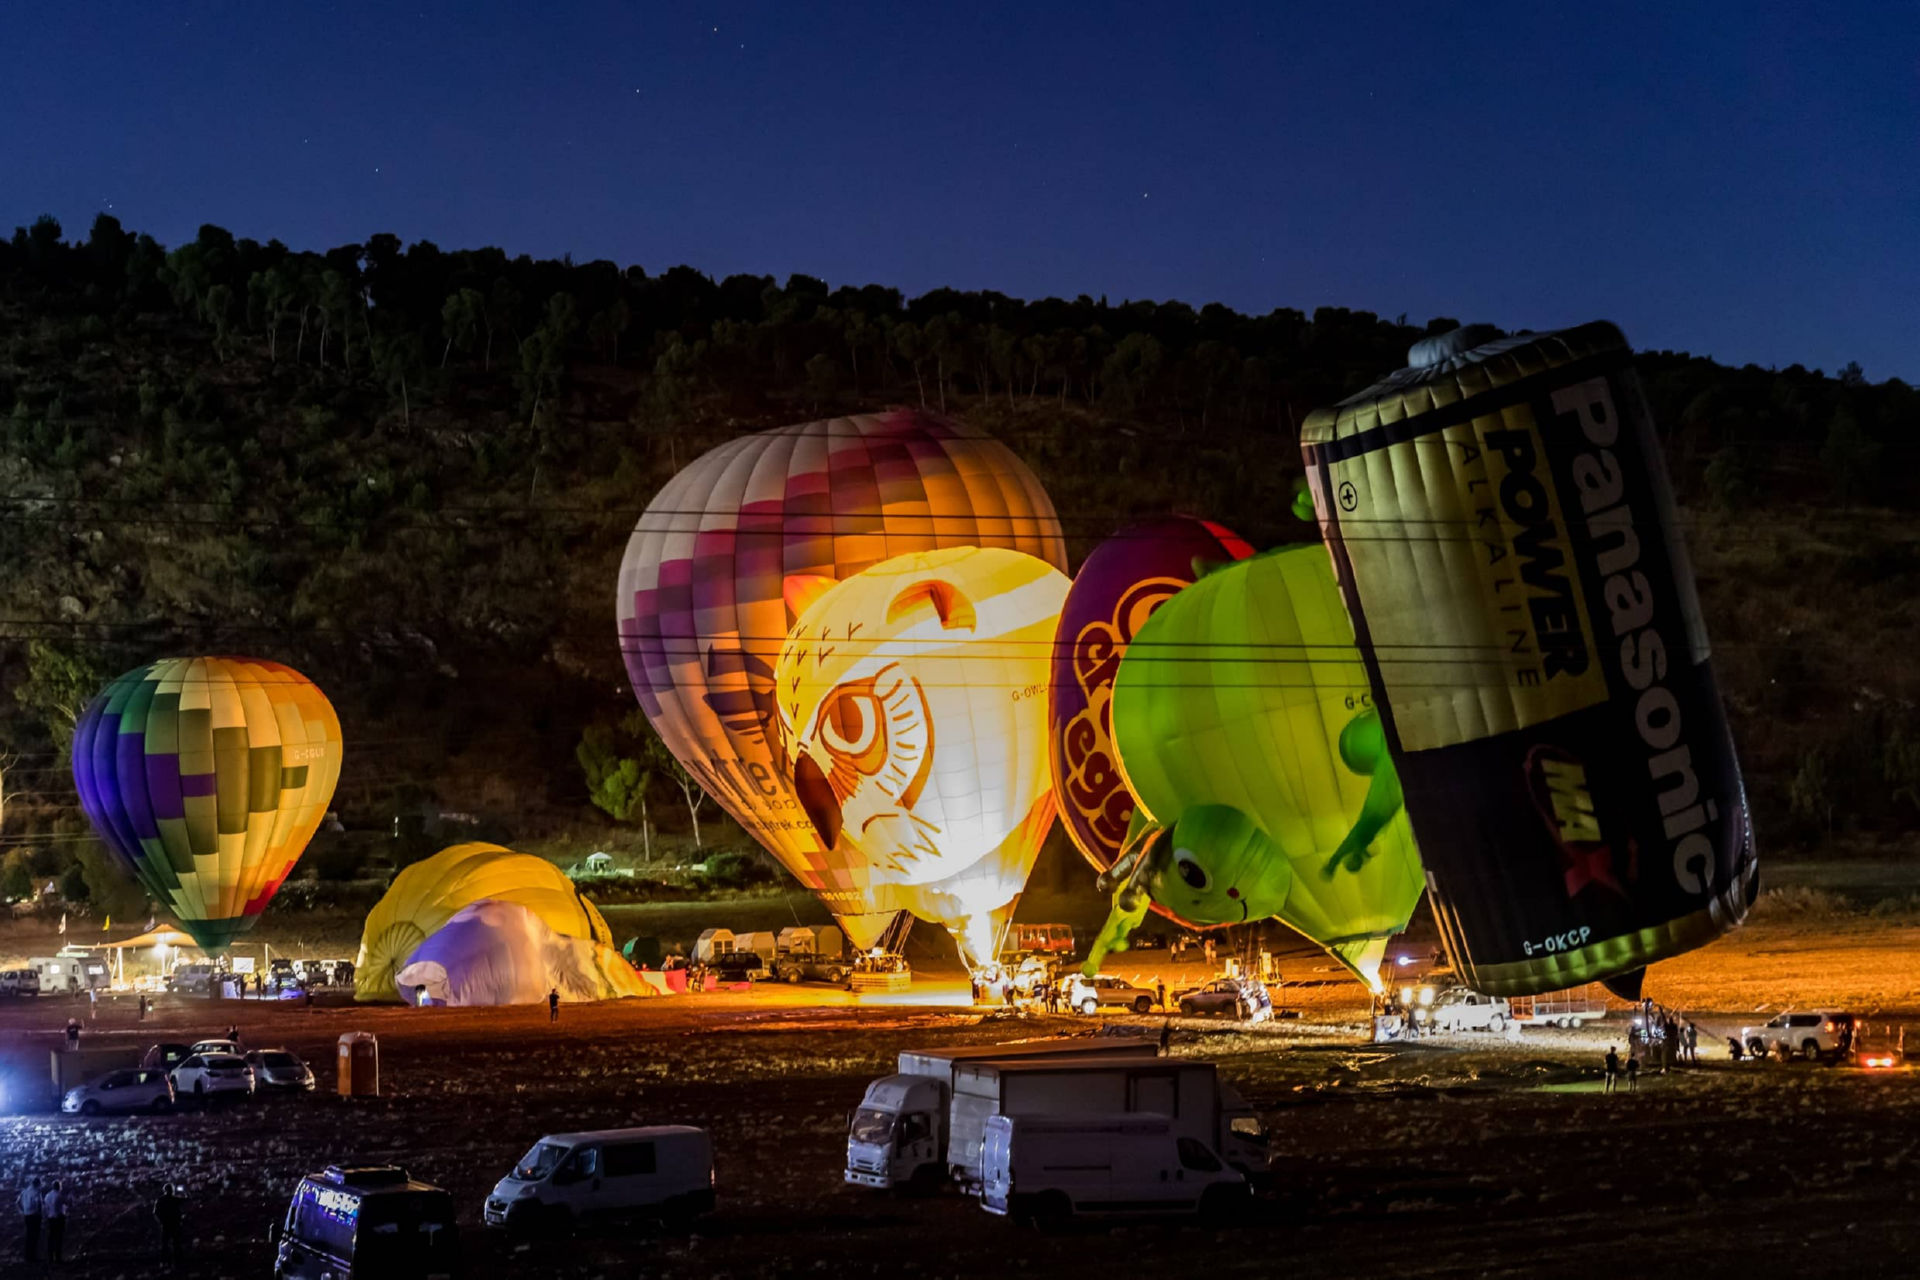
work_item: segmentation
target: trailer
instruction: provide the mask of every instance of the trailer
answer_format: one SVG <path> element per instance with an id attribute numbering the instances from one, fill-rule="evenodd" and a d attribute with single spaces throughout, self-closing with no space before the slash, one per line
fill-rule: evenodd
<path id="1" fill-rule="evenodd" d="M 1520 1025 L 1578 1027 L 1586 1022 L 1604 1018 L 1609 1010 L 1609 996 L 1603 985 L 1598 982 L 1535 996 L 1512 997 L 1509 1001 L 1512 1019 Z"/>

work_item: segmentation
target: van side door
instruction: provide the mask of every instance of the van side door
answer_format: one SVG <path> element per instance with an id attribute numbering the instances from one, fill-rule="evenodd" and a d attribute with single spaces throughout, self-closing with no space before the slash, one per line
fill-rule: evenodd
<path id="1" fill-rule="evenodd" d="M 550 1183 L 558 1194 L 557 1198 L 570 1210 L 576 1219 L 586 1219 L 605 1210 L 607 1198 L 601 1162 L 601 1149 L 597 1144 L 587 1143 L 576 1147 L 566 1156 L 550 1178 Z"/>
<path id="2" fill-rule="evenodd" d="M 657 1144 L 652 1140 L 632 1140 L 608 1143 L 600 1149 L 600 1159 L 604 1188 L 605 1207 L 614 1211 L 656 1208 L 674 1189 L 672 1176 L 664 1176 L 659 1168 Z"/>

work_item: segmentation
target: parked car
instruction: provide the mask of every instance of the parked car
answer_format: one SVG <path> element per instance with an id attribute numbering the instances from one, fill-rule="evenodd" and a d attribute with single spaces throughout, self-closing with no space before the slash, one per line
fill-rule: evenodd
<path id="1" fill-rule="evenodd" d="M 165 1072 L 169 1072 L 192 1054 L 192 1047 L 183 1043 L 166 1042 L 150 1046 L 144 1054 L 140 1066 L 148 1068 L 158 1068 Z"/>
<path id="2" fill-rule="evenodd" d="M 315 1077 L 310 1068 L 296 1055 L 286 1049 L 261 1049 L 247 1052 L 244 1056 L 247 1063 L 254 1071 L 256 1091 L 312 1091 L 315 1087 Z"/>
<path id="3" fill-rule="evenodd" d="M 452 1196 L 441 1188 L 411 1179 L 404 1169 L 393 1167 L 332 1167 L 301 1179 L 277 1234 L 274 1275 L 280 1280 L 345 1280 L 362 1277 L 384 1280 L 449 1280 L 460 1273 L 460 1246 Z"/>
<path id="4" fill-rule="evenodd" d="M 225 977 L 225 973 L 209 963 L 191 963 L 179 966 L 166 978 L 168 990 L 196 994 L 205 994 L 213 983 Z"/>
<path id="5" fill-rule="evenodd" d="M 715 1208 L 715 1189 L 711 1140 L 703 1129 L 672 1125 L 552 1135 L 541 1139 L 494 1188 L 483 1206 L 486 1225 L 518 1230 L 554 1230 L 594 1219 L 656 1218 L 678 1224 Z"/>
<path id="6" fill-rule="evenodd" d="M 792 984 L 808 981 L 822 982 L 838 986 L 844 985 L 851 972 L 851 964 L 844 959 L 820 957 L 808 952 L 793 952 L 778 957 L 768 970 L 769 977 Z"/>
<path id="7" fill-rule="evenodd" d="M 1203 1214 L 1224 1218 L 1248 1202 L 1247 1180 L 1197 1137 L 1174 1135 L 1168 1117 L 1143 1112 L 1116 1115 L 992 1115 L 986 1119 L 982 1150 L 981 1206 L 989 1212 L 1025 1221 L 1056 1222 L 1079 1215 Z"/>
<path id="8" fill-rule="evenodd" d="M 174 1090 L 165 1071 L 157 1068 L 130 1068 L 110 1072 L 67 1091 L 62 1100 L 61 1109 L 65 1113 L 91 1116 L 103 1113 L 123 1113 L 141 1111 L 160 1113 L 171 1110 L 175 1100 Z"/>
<path id="9" fill-rule="evenodd" d="M 244 1051 L 236 1041 L 223 1038 L 199 1040 L 190 1046 L 189 1054 L 218 1054 L 243 1055 Z"/>
<path id="10" fill-rule="evenodd" d="M 1856 1019 L 1851 1013 L 1829 1012 L 1784 1012 L 1764 1025 L 1743 1027 L 1740 1034 L 1741 1041 L 1755 1058 L 1765 1058 L 1778 1048 L 1789 1054 L 1816 1060 L 1850 1051 L 1855 1037 Z"/>
<path id="11" fill-rule="evenodd" d="M 1154 1001 L 1153 993 L 1113 976 L 1101 974 L 1090 977 L 1076 973 L 1068 982 L 1065 992 L 1067 1008 L 1084 1015 L 1092 1015 L 1102 1008 L 1124 1008 L 1139 1014 L 1146 1014 L 1152 1009 Z"/>
<path id="12" fill-rule="evenodd" d="M 1480 1030 L 1495 1032 L 1503 1031 L 1512 1021 L 1510 1006 L 1504 998 L 1486 995 L 1463 988 L 1453 988 L 1440 994 L 1431 1005 L 1417 1008 L 1414 1016 L 1427 1022 L 1435 1031 L 1457 1031 Z"/>
<path id="13" fill-rule="evenodd" d="M 250 1096 L 256 1085 L 253 1071 L 244 1058 L 230 1053 L 194 1053 L 174 1068 L 170 1074 L 176 1097 L 192 1096 L 203 1101 L 219 1095 Z"/>
<path id="14" fill-rule="evenodd" d="M 41 990 L 41 978 L 39 972 L 33 969 L 18 969 L 0 973 L 0 996 L 19 997 L 39 996 Z"/>
<path id="15" fill-rule="evenodd" d="M 768 977 L 768 971 L 760 956 L 756 952 L 736 950 L 715 955 L 709 966 L 719 982 L 747 982 Z"/>
<path id="16" fill-rule="evenodd" d="M 1272 1000 L 1266 985 L 1256 978 L 1221 978 L 1179 996 L 1177 1006 L 1183 1016 L 1223 1014 L 1245 1021 L 1263 1021 L 1272 1018 Z"/>

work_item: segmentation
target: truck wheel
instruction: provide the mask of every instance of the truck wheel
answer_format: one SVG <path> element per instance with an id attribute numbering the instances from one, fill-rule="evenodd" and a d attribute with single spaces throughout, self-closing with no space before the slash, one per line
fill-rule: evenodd
<path id="1" fill-rule="evenodd" d="M 790 968 L 784 975 L 784 980 L 790 985 L 798 985 L 802 980 L 802 976 L 800 972 L 797 968 Z"/>
<path id="2" fill-rule="evenodd" d="M 88 1099 L 82 1105 L 79 1112 L 84 1116 L 97 1116 L 100 1112 L 101 1108 L 99 1102 L 93 1099 Z"/>
<path id="3" fill-rule="evenodd" d="M 1748 1042 L 1748 1050 L 1751 1057 L 1758 1061 L 1763 1061 L 1769 1056 L 1767 1047 L 1763 1041 L 1757 1038 Z"/>
<path id="4" fill-rule="evenodd" d="M 1083 1001 L 1079 1007 L 1080 1012 L 1086 1016 L 1091 1016 L 1095 1014 L 1098 1008 L 1098 1004 L 1096 999 L 1090 998 Z"/>
<path id="5" fill-rule="evenodd" d="M 1064 1192 L 1055 1191 L 1042 1194 L 1033 1205 L 1033 1220 L 1042 1233 L 1053 1234 L 1063 1230 L 1072 1215 L 1071 1201 Z"/>
<path id="6" fill-rule="evenodd" d="M 1489 1017 L 1487 1028 L 1490 1032 L 1498 1033 L 1504 1030 L 1506 1025 L 1506 1019 L 1501 1015 L 1496 1013 Z"/>
<path id="7" fill-rule="evenodd" d="M 1181 1015 L 1187 1017 L 1193 1017 L 1197 1016 L 1197 1009 L 1190 1001 L 1181 1001 L 1179 1008 Z"/>
<path id="8" fill-rule="evenodd" d="M 1198 1207 L 1199 1216 L 1208 1223 L 1217 1224 L 1227 1222 L 1249 1200 L 1249 1192 L 1245 1184 L 1233 1185 L 1223 1183 L 1210 1186 L 1203 1192 Z"/>
<path id="9" fill-rule="evenodd" d="M 1807 1039 L 1802 1046 L 1802 1052 L 1805 1059 L 1810 1062 L 1817 1062 L 1821 1054 L 1820 1046 L 1815 1039 Z"/>
<path id="10" fill-rule="evenodd" d="M 1151 1011 L 1152 1003 L 1151 998 L 1143 995 L 1133 1001 L 1131 1007 L 1134 1013 L 1144 1015 Z"/>

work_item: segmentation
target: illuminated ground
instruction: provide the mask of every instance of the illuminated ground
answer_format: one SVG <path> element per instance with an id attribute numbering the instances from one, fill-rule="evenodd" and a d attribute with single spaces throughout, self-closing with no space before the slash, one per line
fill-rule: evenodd
<path id="1" fill-rule="evenodd" d="M 1232 1230 L 1146 1224 L 1047 1237 L 1017 1230 L 957 1198 L 910 1202 L 841 1187 L 844 1118 L 868 1078 L 888 1071 L 898 1048 L 1091 1029 L 1085 1020 L 989 1017 L 948 1005 L 856 1004 L 840 993 L 810 986 L 568 1009 L 552 1028 L 544 1012 L 287 1007 L 168 999 L 142 1028 L 124 1000 L 106 1007 L 88 1042 L 196 1038 L 238 1019 L 250 1043 L 284 1043 L 326 1066 L 338 1032 L 364 1028 L 380 1035 L 387 1096 L 351 1104 L 329 1096 L 162 1118 L 78 1120 L 42 1114 L 0 1120 L 0 1182 L 30 1167 L 77 1183 L 73 1276 L 143 1275 L 148 1218 L 135 1199 L 165 1170 L 189 1183 L 199 1276 L 267 1274 L 266 1231 L 298 1174 L 334 1160 L 396 1161 L 454 1191 L 469 1214 L 471 1274 L 524 1276 L 1105 1274 L 1701 1276 L 1736 1271 L 1909 1275 L 1920 1238 L 1920 1078 L 1804 1066 L 1732 1066 L 1720 1055 L 1699 1070 L 1645 1080 L 1640 1097 L 1601 1097 L 1593 1068 L 1620 1026 L 1378 1049 L 1361 1043 L 1357 988 L 1319 985 L 1284 995 L 1305 1015 L 1250 1035 L 1199 1022 L 1178 1025 L 1176 1052 L 1214 1058 L 1264 1114 L 1275 1136 L 1279 1188 Z M 716 1137 L 723 1209 L 688 1240 L 593 1235 L 515 1253 L 476 1224 L 481 1197 L 514 1157 L 544 1132 L 656 1121 L 701 1123 Z M 1761 923 L 1697 956 L 1656 970 L 1655 995 L 1684 1001 L 1717 1030 L 1782 997 L 1803 1005 L 1871 998 L 1886 1019 L 1913 1014 L 1913 926 L 1863 918 L 1839 928 Z M 14 1077 L 39 1071 L 73 1005 L 50 1000 L 0 1004 L 0 1054 Z M 951 979 L 918 990 L 950 1002 L 963 994 Z M 1139 953 L 1115 968 L 1151 972 L 1154 953 Z"/>

